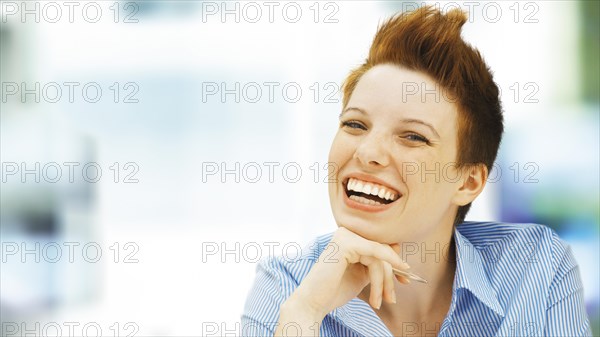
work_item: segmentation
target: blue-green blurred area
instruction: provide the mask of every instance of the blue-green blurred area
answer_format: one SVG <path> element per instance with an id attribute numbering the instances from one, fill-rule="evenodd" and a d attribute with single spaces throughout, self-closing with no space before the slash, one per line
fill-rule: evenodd
<path id="1" fill-rule="evenodd" d="M 135 332 L 137 336 L 208 335 L 204 323 L 217 323 L 219 336 L 236 327 L 257 263 L 243 256 L 248 243 L 305 243 L 316 235 L 335 229 L 327 192 L 327 156 L 337 125 L 342 100 L 338 90 L 349 71 L 364 61 L 378 24 L 390 15 L 420 3 L 396 1 L 272 2 L 272 14 L 263 2 L 154 1 L 142 2 L 75 2 L 72 20 L 64 2 L 56 2 L 63 14 L 58 20 L 55 6 L 39 1 L 39 14 L 22 14 L 21 2 L 2 1 L 0 26 L 2 99 L 0 127 L 2 179 L 0 195 L 2 256 L 0 303 L 3 335 L 25 333 L 21 323 L 40 334 L 55 321 L 67 332 L 66 322 L 79 322 L 76 332 L 95 322 L 105 336 Z M 502 90 L 506 130 L 492 181 L 473 205 L 467 219 L 544 223 L 556 230 L 571 247 L 579 263 L 585 290 L 586 308 L 599 335 L 599 197 L 599 10 L 597 1 L 542 1 L 522 3 L 500 2 L 491 4 L 471 2 L 470 18 L 463 28 L 463 37 L 482 52 Z M 207 255 L 206 244 L 215 244 L 221 251 Z M 25 9 L 35 12 L 35 2 L 28 2 Z"/>

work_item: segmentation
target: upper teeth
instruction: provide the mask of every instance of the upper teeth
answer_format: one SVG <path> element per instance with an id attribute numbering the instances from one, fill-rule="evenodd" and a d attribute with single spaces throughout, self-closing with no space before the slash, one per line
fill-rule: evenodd
<path id="1" fill-rule="evenodd" d="M 376 196 L 389 200 L 394 201 L 398 198 L 397 194 L 384 186 L 377 184 L 356 179 L 357 178 L 349 178 L 347 185 L 347 189 L 353 191 L 359 192 Z"/>

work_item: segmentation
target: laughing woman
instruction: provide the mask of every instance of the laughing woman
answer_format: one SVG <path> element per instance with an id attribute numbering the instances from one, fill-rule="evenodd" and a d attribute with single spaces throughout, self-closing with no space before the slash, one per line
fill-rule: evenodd
<path id="1" fill-rule="evenodd" d="M 428 6 L 393 17 L 378 29 L 366 62 L 351 72 L 344 84 L 344 96 L 339 129 L 331 147 L 329 161 L 335 164 L 337 182 L 329 185 L 330 203 L 338 228 L 335 232 L 318 238 L 294 261 L 272 258 L 261 261 L 242 316 L 242 335 L 253 336 L 591 336 L 590 324 L 585 312 L 579 269 L 570 249 L 551 229 L 542 225 L 463 221 L 472 203 L 483 189 L 497 154 L 503 132 L 503 119 L 498 88 L 480 54 L 461 39 L 461 27 L 466 21 L 466 15 L 457 9 L 444 14 Z"/>

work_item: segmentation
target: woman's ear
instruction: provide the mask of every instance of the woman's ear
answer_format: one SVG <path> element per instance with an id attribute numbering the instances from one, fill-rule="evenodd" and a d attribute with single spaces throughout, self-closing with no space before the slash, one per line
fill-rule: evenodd
<path id="1" fill-rule="evenodd" d="M 454 203 L 460 206 L 463 206 L 472 202 L 482 191 L 486 183 L 488 175 L 488 171 L 486 165 L 480 163 L 476 164 L 468 165 L 461 169 L 461 180 L 458 185 L 459 187 L 453 199 Z"/>

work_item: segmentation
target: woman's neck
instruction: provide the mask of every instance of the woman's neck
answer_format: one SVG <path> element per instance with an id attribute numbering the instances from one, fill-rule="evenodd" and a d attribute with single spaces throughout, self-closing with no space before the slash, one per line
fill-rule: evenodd
<path id="1" fill-rule="evenodd" d="M 448 311 L 452 296 L 452 291 L 456 267 L 455 256 L 455 245 L 452 229 L 451 233 L 440 233 L 440 237 L 419 242 L 400 242 L 403 252 L 402 256 L 411 267 L 410 271 L 426 279 L 428 283 L 424 284 L 413 281 L 407 285 L 402 284 L 395 279 L 395 289 L 397 296 L 397 304 L 382 303 L 381 309 L 376 311 L 381 318 L 394 322 L 432 323 L 432 321 L 439 321 L 440 326 Z M 368 302 L 370 288 L 368 285 L 358 297 Z"/>

